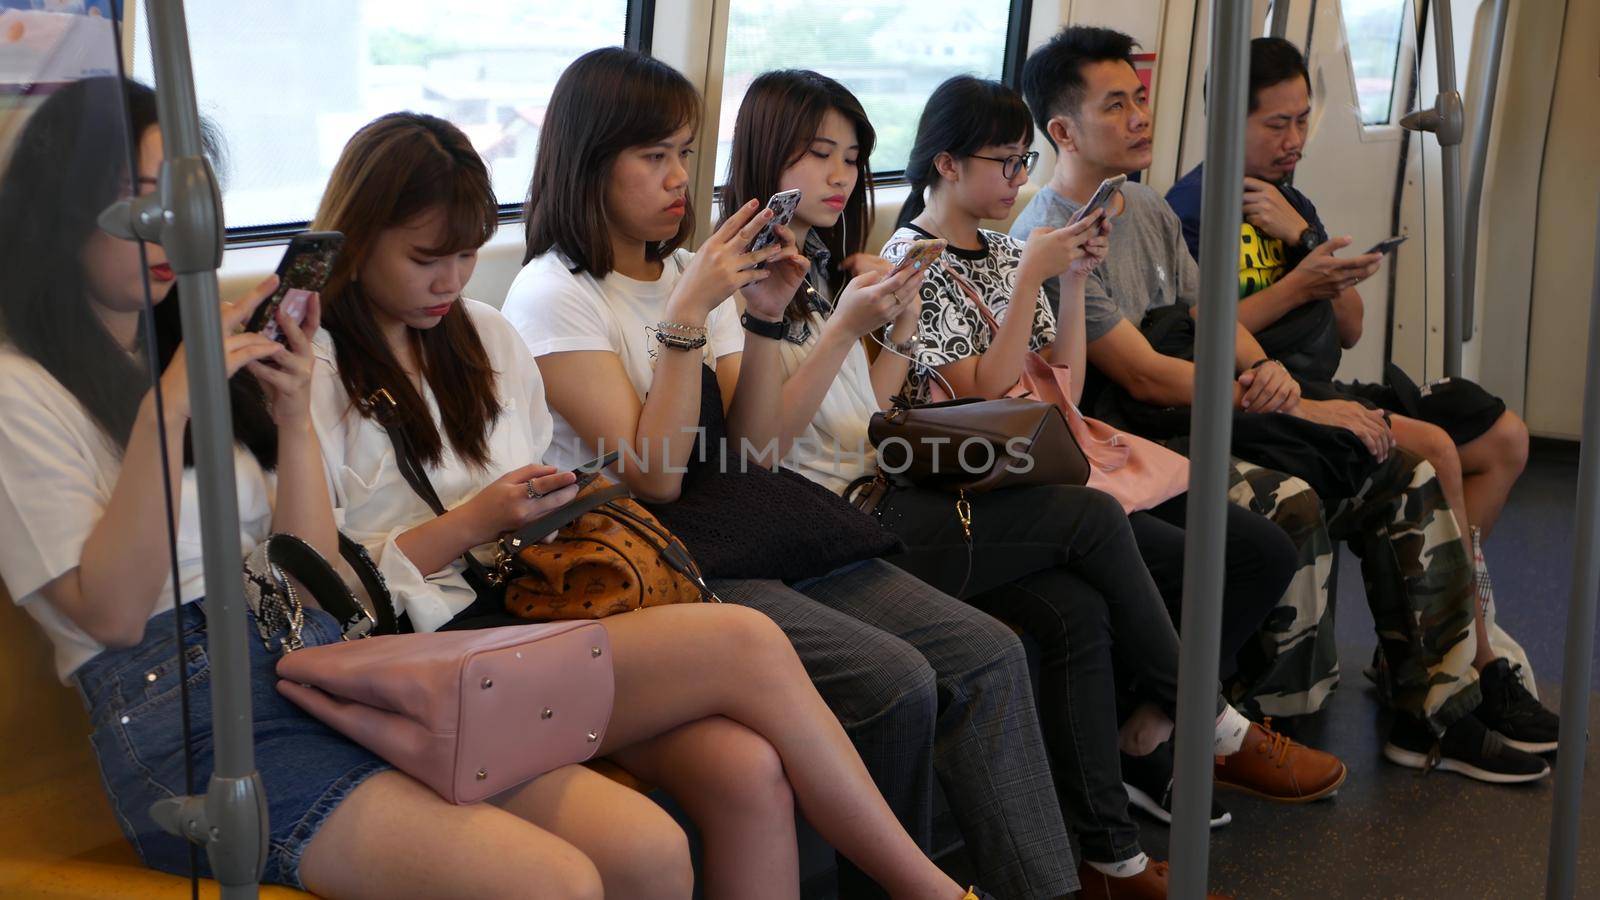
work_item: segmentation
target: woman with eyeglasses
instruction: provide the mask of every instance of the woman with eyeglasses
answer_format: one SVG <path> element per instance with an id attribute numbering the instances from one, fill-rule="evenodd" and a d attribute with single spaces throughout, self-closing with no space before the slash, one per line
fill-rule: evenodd
<path id="1" fill-rule="evenodd" d="M 1088 897 L 1165 896 L 1165 863 L 1148 864 L 1129 813 L 1130 800 L 1170 822 L 1171 754 L 1166 742 L 1175 708 L 1178 638 L 1164 600 L 1166 573 L 1181 573 L 1186 494 L 1148 493 L 1142 502 L 1108 501 L 1111 512 L 1090 516 L 1086 489 L 1055 488 L 1013 493 L 1052 495 L 1053 503 L 1008 502 L 1004 492 L 973 498 L 970 526 L 980 565 L 1000 576 L 970 586 L 963 596 L 989 613 L 1017 625 L 1040 644 L 1044 662 L 1040 710 L 1067 821 L 1077 834 L 1084 859 L 1079 877 Z M 916 239 L 943 238 L 949 245 L 922 283 L 916 342 L 899 349 L 914 358 L 903 392 L 915 401 L 929 399 L 936 382 L 954 397 L 1002 398 L 1019 382 L 1028 350 L 1070 368 L 1077 395 L 1085 371 L 1084 290 L 1087 277 L 1106 253 L 1110 224 L 1094 214 L 1079 223 L 1033 231 L 1026 243 L 981 227 L 984 220 L 1007 220 L 1035 161 L 1032 120 L 1021 96 L 999 83 L 960 75 L 937 88 L 925 106 L 905 172 L 913 190 L 882 256 L 897 262 Z M 1218 779 L 1272 799 L 1302 803 L 1336 791 L 1347 770 L 1337 758 L 1292 742 L 1247 720 L 1219 697 L 1214 746 Z M 1228 511 L 1222 673 L 1278 600 L 1294 573 L 1294 546 L 1283 531 L 1261 515 L 1234 506 Z M 930 582 L 958 560 L 962 525 L 933 498 L 901 488 L 885 499 L 885 521 L 908 544 L 907 567 Z M 1050 279 L 1060 280 L 1060 309 L 1052 309 L 1043 289 Z M 1230 819 L 1219 807 L 1212 814 L 1213 826 Z M 997 328 L 976 306 L 989 308 Z"/>

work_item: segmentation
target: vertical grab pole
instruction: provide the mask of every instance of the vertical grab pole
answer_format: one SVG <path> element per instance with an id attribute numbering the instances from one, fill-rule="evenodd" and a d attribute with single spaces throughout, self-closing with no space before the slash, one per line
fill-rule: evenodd
<path id="1" fill-rule="evenodd" d="M 1271 37 L 1282 38 L 1286 36 L 1290 9 L 1290 0 L 1273 0 L 1271 7 L 1271 13 L 1269 33 Z"/>
<path id="2" fill-rule="evenodd" d="M 1176 748 L 1174 809 L 1171 830 L 1172 896 L 1181 900 L 1202 900 L 1208 880 L 1209 824 L 1220 639 L 1225 528 L 1238 291 L 1237 271 L 1240 233 L 1251 4 L 1240 0 L 1212 0 L 1210 74 L 1200 256 L 1200 304 L 1197 326 L 1194 402 L 1192 408 L 1192 463 L 1186 537 Z"/>
<path id="3" fill-rule="evenodd" d="M 1443 196 L 1444 250 L 1444 374 L 1457 379 L 1462 373 L 1463 320 L 1462 307 L 1462 215 L 1461 142 L 1464 116 L 1456 79 L 1451 0 L 1434 0 L 1433 7 L 1436 31 L 1435 42 L 1439 92 L 1436 108 L 1441 118 L 1436 137 L 1440 146 Z"/>
<path id="4" fill-rule="evenodd" d="M 1473 123 L 1469 152 L 1464 215 L 1462 258 L 1462 332 L 1464 340 L 1470 340 L 1474 332 L 1478 237 L 1482 195 L 1489 141 L 1510 0 L 1494 0 L 1487 39 L 1486 55 L 1470 96 L 1477 110 Z"/>
<path id="5" fill-rule="evenodd" d="M 202 532 L 214 538 L 238 534 L 238 510 L 233 461 L 234 440 L 224 359 L 216 269 L 222 261 L 223 229 L 220 196 L 213 172 L 204 157 L 182 0 L 146 0 L 161 130 L 167 156 L 159 176 L 160 241 L 178 277 L 192 413 L 191 425 Z M 205 540 L 203 555 L 215 751 L 215 767 L 203 798 L 181 798 L 160 814 L 163 823 L 185 837 L 203 843 L 224 898 L 255 898 L 266 855 L 267 817 L 265 797 L 254 762 L 247 625 L 241 575 L 242 559 L 236 538 Z"/>
<path id="6" fill-rule="evenodd" d="M 1574 550 L 1573 579 L 1567 619 L 1560 734 L 1547 873 L 1546 897 L 1552 900 L 1569 900 L 1575 896 L 1577 852 L 1581 822 L 1580 807 L 1588 728 L 1588 701 L 1593 659 L 1592 643 L 1596 626 L 1596 605 L 1600 582 L 1600 484 L 1600 224 L 1597 224 L 1594 286 L 1592 292 Z"/>

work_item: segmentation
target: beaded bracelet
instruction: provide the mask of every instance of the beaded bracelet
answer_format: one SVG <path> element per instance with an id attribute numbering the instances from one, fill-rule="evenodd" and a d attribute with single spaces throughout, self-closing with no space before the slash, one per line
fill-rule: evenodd
<path id="1" fill-rule="evenodd" d="M 656 332 L 665 332 L 676 333 L 689 338 L 706 336 L 708 332 L 707 327 L 675 322 L 662 321 L 656 324 L 655 328 Z"/>

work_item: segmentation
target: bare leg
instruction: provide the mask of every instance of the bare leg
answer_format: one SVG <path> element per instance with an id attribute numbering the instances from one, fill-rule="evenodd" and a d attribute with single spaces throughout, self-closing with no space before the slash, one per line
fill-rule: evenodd
<path id="1" fill-rule="evenodd" d="M 774 900 L 799 897 L 799 870 L 793 796 L 777 751 L 758 734 L 730 719 L 714 717 L 683 725 L 660 736 L 617 752 L 611 759 L 641 778 L 665 789 L 676 798 L 700 830 L 704 848 L 702 864 L 703 893 L 707 900 L 736 900 L 758 896 Z M 627 892 L 607 891 L 618 896 L 635 896 Z"/>
<path id="2" fill-rule="evenodd" d="M 598 868 L 606 896 L 662 900 L 688 900 L 693 894 L 694 874 L 686 835 L 664 810 L 645 796 L 581 765 L 568 765 L 494 798 L 491 803 L 571 843 Z"/>
<path id="3" fill-rule="evenodd" d="M 600 752 L 604 755 L 698 719 L 721 714 L 757 732 L 777 750 L 803 813 L 824 838 L 896 898 L 959 898 L 963 891 L 922 854 L 882 798 L 834 715 L 817 694 L 787 638 L 765 615 L 734 605 L 685 604 L 650 608 L 601 620 L 611 639 L 616 677 L 615 707 Z"/>
<path id="4" fill-rule="evenodd" d="M 1397 415 L 1392 417 L 1392 425 L 1397 444 L 1402 448 L 1421 455 L 1433 465 L 1443 493 L 1457 523 L 1466 558 L 1470 563 L 1473 558 L 1469 515 L 1463 478 L 1463 463 L 1450 436 L 1439 427 L 1417 420 Z M 1495 657 L 1491 648 L 1481 606 L 1474 601 L 1473 606 L 1475 640 L 1474 667 L 1481 669 L 1493 662 Z"/>
<path id="5" fill-rule="evenodd" d="M 552 900 L 600 900 L 604 895 L 601 877 L 594 864 L 573 845 L 488 803 L 456 807 L 423 785 L 394 770 L 368 778 L 339 804 L 309 843 L 300 862 L 300 880 L 316 895 L 339 900 L 410 898 L 441 900 L 537 895 Z"/>
<path id="6" fill-rule="evenodd" d="M 1487 538 L 1504 506 L 1514 484 L 1526 466 L 1529 449 L 1529 437 L 1526 425 L 1517 415 L 1507 410 L 1484 435 L 1457 448 L 1463 472 L 1466 508 L 1469 520 L 1480 529 L 1481 537 Z"/>

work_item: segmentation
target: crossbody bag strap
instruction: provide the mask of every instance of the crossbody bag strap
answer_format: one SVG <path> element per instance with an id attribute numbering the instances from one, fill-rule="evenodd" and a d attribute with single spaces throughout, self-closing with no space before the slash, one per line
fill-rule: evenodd
<path id="1" fill-rule="evenodd" d="M 386 433 L 394 449 L 397 468 L 405 481 L 433 512 L 437 516 L 443 516 L 446 510 L 411 442 L 398 421 L 398 406 L 387 389 L 380 388 L 365 400 L 365 407 Z M 474 557 L 469 551 L 461 555 L 469 572 L 487 584 L 494 583 L 491 571 Z"/>

